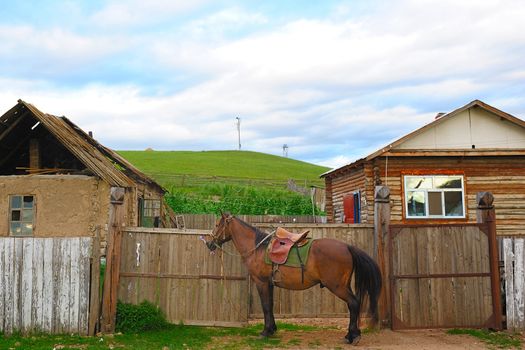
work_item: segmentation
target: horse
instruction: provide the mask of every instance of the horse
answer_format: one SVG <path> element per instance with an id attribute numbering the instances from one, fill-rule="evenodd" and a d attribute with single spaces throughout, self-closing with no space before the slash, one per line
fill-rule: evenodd
<path id="1" fill-rule="evenodd" d="M 279 266 L 280 277 L 278 282 L 274 281 L 272 277 L 273 269 L 271 264 L 265 263 L 265 254 L 271 235 L 227 213 L 222 213 L 209 237 L 205 239 L 207 247 L 212 251 L 231 240 L 239 253 L 258 291 L 264 315 L 264 327 L 260 337 L 269 337 L 277 331 L 273 310 L 273 292 L 274 286 L 294 290 L 304 290 L 320 284 L 321 288 L 325 287 L 347 304 L 349 312 L 349 321 L 348 332 L 345 337 L 348 343 L 356 345 L 360 341 L 361 333 L 358 324 L 358 320 L 364 299 L 368 294 L 369 304 L 369 312 L 372 316 L 372 325 L 378 321 L 377 304 L 382 285 L 381 273 L 378 266 L 374 260 L 364 252 L 358 248 L 337 240 L 327 238 L 315 239 L 312 243 L 308 259 L 303 269 L 283 265 Z M 355 294 L 352 289 L 351 281 L 355 273 Z"/>

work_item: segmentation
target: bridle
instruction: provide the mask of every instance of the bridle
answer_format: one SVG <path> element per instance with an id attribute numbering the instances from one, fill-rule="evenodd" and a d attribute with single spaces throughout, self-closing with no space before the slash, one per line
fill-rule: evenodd
<path id="1" fill-rule="evenodd" d="M 233 254 L 223 249 L 222 246 L 224 243 L 232 239 L 231 234 L 227 239 L 226 234 L 226 230 L 230 222 L 235 218 L 230 215 L 222 219 L 225 221 L 224 224 L 220 225 L 220 231 L 215 229 L 209 234 L 212 239 L 210 243 L 217 248 L 221 250 L 229 255 L 236 256 L 240 256 L 244 258 L 248 257 L 250 255 L 255 251 L 267 240 L 273 237 L 273 233 L 268 235 L 263 239 L 252 249 L 244 253 L 238 254 Z M 210 246 L 207 242 L 208 248 L 210 248 Z"/>

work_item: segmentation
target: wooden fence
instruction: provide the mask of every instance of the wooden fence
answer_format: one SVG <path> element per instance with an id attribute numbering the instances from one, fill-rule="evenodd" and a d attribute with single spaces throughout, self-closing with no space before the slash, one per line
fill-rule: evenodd
<path id="1" fill-rule="evenodd" d="M 320 216 L 302 215 L 294 216 L 265 215 L 235 215 L 245 221 L 253 224 L 256 223 L 273 223 L 277 224 L 284 223 L 326 223 L 326 216 Z M 183 214 L 186 229 L 209 230 L 213 229 L 217 220 L 217 216 L 213 214 Z"/>
<path id="2" fill-rule="evenodd" d="M 88 334 L 90 283 L 90 261 L 92 249 L 92 238 L 87 237 L 77 238 L 10 238 L 0 238 L 0 333 L 10 334 L 14 332 L 36 332 Z"/>
<path id="3" fill-rule="evenodd" d="M 486 327 L 497 328 L 495 315 L 499 311 L 494 307 L 493 300 L 494 288 L 500 288 L 492 285 L 492 275 L 497 266 L 490 255 L 490 232 L 487 225 L 469 224 L 460 225 L 396 225 L 390 227 L 390 265 L 392 317 L 392 325 L 394 329 L 405 328 L 475 327 Z"/>
<path id="4" fill-rule="evenodd" d="M 224 248 L 227 253 L 211 255 L 199 237 L 210 232 L 170 229 L 125 228 L 122 238 L 122 246 L 118 297 L 124 302 L 137 303 L 148 300 L 158 305 L 166 313 L 169 322 L 204 325 L 244 325 L 250 317 L 262 317 L 260 302 L 254 285 L 249 284 L 249 278 L 246 270 L 232 243 L 225 244 Z M 345 304 L 327 290 L 314 287 L 306 291 L 291 291 L 275 288 L 275 312 L 277 317 L 348 317 L 348 310 Z M 289 230 L 299 231 L 306 229 L 311 230 L 311 236 L 318 238 L 329 237 L 343 240 L 358 246 L 366 251 L 370 251 L 373 231 L 373 225 L 299 225 L 286 225 Z"/>
<path id="5" fill-rule="evenodd" d="M 164 311 L 169 322 L 199 325 L 211 325 L 234 326 L 246 324 L 248 319 L 248 281 L 247 272 L 239 256 L 220 255 L 212 255 L 200 238 L 209 231 L 197 231 L 165 229 L 127 228 L 123 232 L 118 296 L 121 301 L 135 304 L 147 300 L 159 306 Z"/>
<path id="6" fill-rule="evenodd" d="M 525 239 L 522 237 L 517 237 L 513 238 L 502 238 L 504 269 L 504 278 L 506 298 L 506 315 L 507 329 L 514 330 L 521 330 L 525 329 Z"/>

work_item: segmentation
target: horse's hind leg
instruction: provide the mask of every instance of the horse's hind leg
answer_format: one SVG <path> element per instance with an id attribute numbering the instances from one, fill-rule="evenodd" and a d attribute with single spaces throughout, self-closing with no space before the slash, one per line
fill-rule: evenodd
<path id="1" fill-rule="evenodd" d="M 274 317 L 273 310 L 273 284 L 269 282 L 260 281 L 254 280 L 258 293 L 259 294 L 264 315 L 264 328 L 260 335 L 264 337 L 267 337 L 272 335 L 276 332 L 277 328 Z"/>
<path id="2" fill-rule="evenodd" d="M 357 345 L 360 339 L 361 333 L 358 327 L 358 321 L 360 313 L 360 305 L 359 300 L 355 295 L 352 290 L 349 286 L 342 285 L 338 285 L 332 289 L 329 283 L 325 284 L 323 283 L 326 287 L 342 300 L 346 302 L 348 307 L 349 313 L 349 323 L 348 332 L 345 337 L 350 344 Z"/>

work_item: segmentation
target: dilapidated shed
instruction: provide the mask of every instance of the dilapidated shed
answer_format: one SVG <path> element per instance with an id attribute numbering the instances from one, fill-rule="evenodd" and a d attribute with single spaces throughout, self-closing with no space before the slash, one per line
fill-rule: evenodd
<path id="1" fill-rule="evenodd" d="M 99 230 L 103 242 L 107 233 L 110 220 L 110 194 L 115 187 L 121 190 L 124 210 L 122 226 L 169 226 L 165 218 L 168 210 L 163 204 L 164 189 L 115 152 L 97 142 L 90 134 L 86 133 L 66 117 L 59 117 L 44 113 L 29 103 L 19 100 L 16 105 L 0 117 L 0 216 L 0 236 L 64 237 L 69 236 L 92 236 Z"/>

